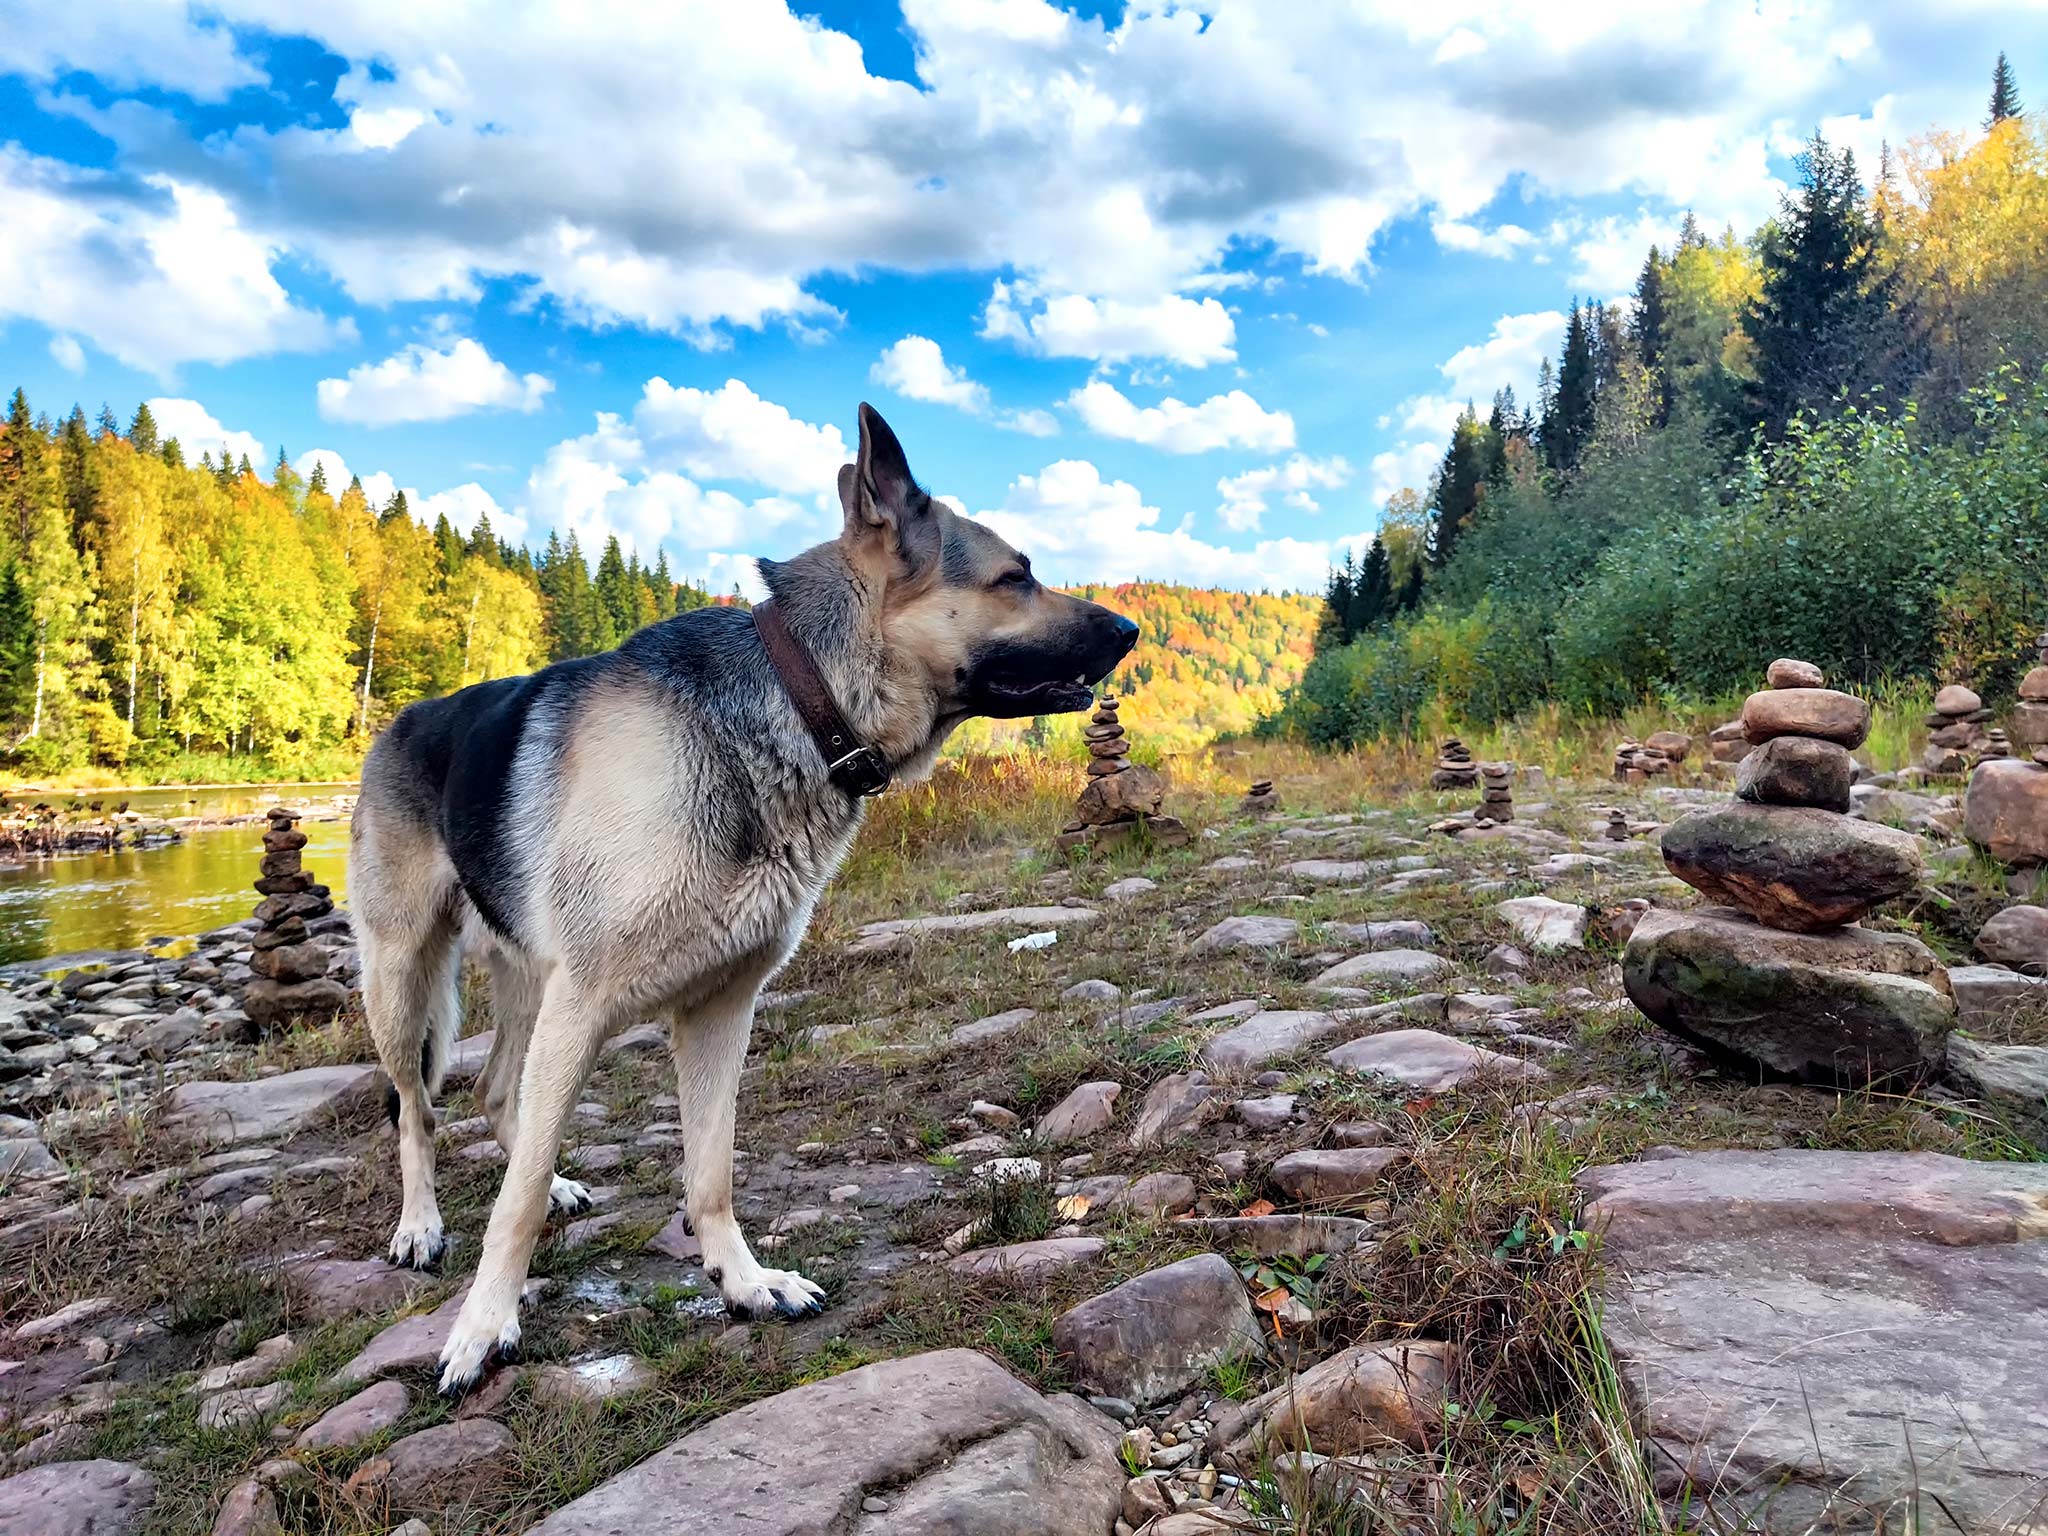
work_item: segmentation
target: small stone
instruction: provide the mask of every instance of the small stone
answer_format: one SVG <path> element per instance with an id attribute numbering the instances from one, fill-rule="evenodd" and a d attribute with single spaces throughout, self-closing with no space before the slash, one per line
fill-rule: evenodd
<path id="1" fill-rule="evenodd" d="M 282 1407 L 292 1397 L 292 1386 L 286 1382 L 274 1382 L 263 1386 L 224 1391 L 207 1398 L 198 1409 L 197 1420 L 201 1428 L 222 1431 L 246 1427 L 258 1423 Z"/>
<path id="2" fill-rule="evenodd" d="M 1767 682 L 1771 689 L 1818 689 L 1825 685 L 1825 676 L 1821 669 L 1812 663 L 1796 659 L 1782 658 L 1772 662 L 1767 670 Z"/>
<path id="3" fill-rule="evenodd" d="M 1976 949 L 1986 960 L 2034 975 L 2048 974 L 2048 908 L 2032 905 L 2014 905 L 1996 914 L 1980 929 L 1976 942 Z"/>
<path id="4" fill-rule="evenodd" d="M 1270 1174 L 1271 1183 L 1293 1201 L 1323 1206 L 1344 1204 L 1375 1189 L 1388 1174 L 1408 1160 L 1405 1150 L 1382 1147 L 1298 1151 L 1284 1156 L 1274 1164 Z"/>
<path id="5" fill-rule="evenodd" d="M 1843 814 L 1850 809 L 1857 764 L 1847 749 L 1835 743 L 1804 736 L 1780 736 L 1767 741 L 1743 759 L 1737 771 L 1736 793 L 1741 800 L 1763 804 L 1812 807 Z"/>
<path id="6" fill-rule="evenodd" d="M 1769 925 L 1795 932 L 1812 932 L 1856 921 L 1879 905 L 1916 887 L 1923 871 L 1921 843 L 1915 835 L 1816 809 L 1738 803 L 1685 816 L 1667 829 L 1662 840 L 1663 859 L 1671 872 L 1718 903 L 1735 906 Z"/>
<path id="7" fill-rule="evenodd" d="M 313 1450 L 344 1449 L 361 1443 L 397 1424 L 411 1407 L 412 1393 L 398 1381 L 383 1381 L 374 1384 L 332 1408 L 301 1433 L 295 1443 L 299 1448 Z"/>
<path id="8" fill-rule="evenodd" d="M 224 1499 L 211 1530 L 211 1536 L 283 1536 L 279 1504 L 272 1488 L 257 1478 L 235 1485 Z"/>
<path id="9" fill-rule="evenodd" d="M 550 1403 L 595 1405 L 636 1395 L 652 1387 L 660 1379 L 652 1367 L 633 1354 L 619 1354 L 569 1365 L 545 1365 L 533 1375 L 533 1392 L 537 1400 Z"/>
<path id="10" fill-rule="evenodd" d="M 346 1486 L 350 1493 L 378 1498 L 394 1509 L 439 1507 L 467 1502 L 508 1475 L 516 1464 L 517 1442 L 509 1430 L 491 1419 L 468 1419 L 437 1425 L 394 1442 L 382 1455 L 370 1458 L 351 1475 Z"/>
<path id="11" fill-rule="evenodd" d="M 1965 795 L 1963 835 L 1993 859 L 2015 865 L 2048 863 L 2048 767 L 2014 758 L 1987 760 L 1976 768 Z"/>
<path id="12" fill-rule="evenodd" d="M 1956 717 L 1969 715 L 1983 708 L 1983 701 L 1976 692 L 1962 685 L 1950 684 L 1940 689 L 1935 696 L 1934 711 L 1947 716 Z"/>
<path id="13" fill-rule="evenodd" d="M 1039 1142 L 1051 1145 L 1087 1139 L 1108 1128 L 1113 1121 L 1115 1103 L 1121 1093 L 1121 1085 L 1112 1081 L 1095 1081 L 1081 1084 L 1041 1118 L 1034 1134 Z"/>
<path id="14" fill-rule="evenodd" d="M 1420 1092 L 1445 1092 L 1483 1075 L 1508 1079 L 1539 1079 L 1546 1075 L 1542 1069 L 1519 1059 L 1480 1048 L 1433 1031 L 1406 1028 L 1357 1040 L 1327 1053 L 1324 1059 L 1339 1069 L 1387 1078 Z"/>
<path id="15" fill-rule="evenodd" d="M 1076 1378 L 1086 1390 L 1147 1403 L 1170 1397 L 1203 1380 L 1214 1365 L 1263 1352 L 1258 1324 L 1234 1267 L 1220 1255 L 1205 1254 L 1148 1272 L 1074 1307 L 1055 1321 L 1051 1337 L 1056 1353 L 1070 1362 Z"/>
<path id="16" fill-rule="evenodd" d="M 1849 748 L 1861 746 L 1869 734 L 1871 711 L 1867 702 L 1852 695 L 1824 688 L 1783 688 L 1751 694 L 1744 704 L 1742 718 L 1746 739 L 1757 746 L 1777 736 L 1796 735 L 1819 737 Z"/>

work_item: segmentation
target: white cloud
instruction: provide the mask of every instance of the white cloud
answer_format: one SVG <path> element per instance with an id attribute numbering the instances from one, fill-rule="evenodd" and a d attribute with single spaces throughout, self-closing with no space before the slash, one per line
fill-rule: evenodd
<path id="1" fill-rule="evenodd" d="M 1020 475 L 1010 486 L 1000 507 L 973 514 L 1033 558 L 1034 567 L 1050 581 L 1068 584 L 1085 581 L 1110 582 L 1147 579 L 1251 590 L 1313 590 L 1323 585 L 1336 541 L 1325 543 L 1286 538 L 1265 540 L 1240 551 L 1196 538 L 1185 521 L 1172 529 L 1160 528 L 1161 513 L 1125 480 L 1105 481 L 1092 461 L 1065 459 L 1047 466 L 1037 475 Z"/>
<path id="2" fill-rule="evenodd" d="M 756 395 L 741 379 L 730 378 L 716 391 L 674 387 L 658 375 L 648 381 L 634 413 L 632 432 L 644 442 L 652 461 L 704 478 L 746 480 L 781 491 L 829 499 L 836 497 L 837 469 L 854 456 L 836 425 L 814 425 L 793 416 L 785 407 Z"/>
<path id="3" fill-rule="evenodd" d="M 86 359 L 83 348 L 76 338 L 68 334 L 58 333 L 50 338 L 48 349 L 50 356 L 65 371 L 76 374 L 84 370 Z"/>
<path id="4" fill-rule="evenodd" d="M 1036 436 L 1054 435 L 1058 425 L 1048 413 L 1038 410 L 994 411 L 987 388 L 969 377 L 964 369 L 947 364 L 938 342 L 915 334 L 903 337 L 884 350 L 870 370 L 870 379 L 909 399 L 950 406 L 968 414 L 993 420 L 995 424 Z"/>
<path id="5" fill-rule="evenodd" d="M 1481 249 L 1523 249 L 1517 235 L 1472 221 L 1511 187 L 1562 199 L 1624 196 L 1659 216 L 1692 206 L 1706 225 L 1751 224 L 1771 206 L 1771 125 L 1814 122 L 1904 80 L 1895 116 L 1902 129 L 1977 117 L 1994 12 L 1978 7 L 1957 23 L 1972 46 L 1932 48 L 1920 12 L 1900 5 L 1653 6 L 1125 5 L 1108 22 L 1036 0 L 904 0 L 917 78 L 870 74 L 856 40 L 771 0 L 717 6 L 500 9 L 481 27 L 467 10 L 385 0 L 281 11 L 274 0 L 118 7 L 118 20 L 29 0 L 12 11 L 0 58 L 114 143 L 125 171 L 212 187 L 241 247 L 226 267 L 266 282 L 276 249 L 324 266 L 361 302 L 474 298 L 495 280 L 575 322 L 645 326 L 715 345 L 729 328 L 784 323 L 803 334 L 834 317 L 812 287 L 833 274 L 970 271 L 1016 279 L 994 328 L 1050 355 L 1216 363 L 1235 349 L 1226 310 L 1186 297 L 1251 263 L 1262 280 L 1306 270 L 1360 280 L 1388 223 L 1419 212 Z M 289 26 L 345 60 L 328 113 L 216 134 L 146 97 L 103 104 L 69 85 L 67 70 L 211 98 L 264 80 L 257 52 L 238 53 L 236 33 Z M 91 287 L 107 315 L 173 332 L 130 345 L 152 365 L 312 343 L 274 295 L 206 321 L 129 302 L 136 262 Z M 50 194 L 136 248 L 148 221 L 174 217 L 94 178 Z M 96 345 L 102 334 L 52 301 L 44 275 L 22 303 Z M 40 210 L 16 230 L 18 197 L 6 192 L 9 245 L 49 236 Z M 57 241 L 58 257 L 104 250 L 87 229 Z M 219 273 L 178 273 L 203 296 Z"/>
<path id="6" fill-rule="evenodd" d="M 1655 243 L 1668 253 L 1676 244 L 1681 224 L 1681 218 L 1644 211 L 1629 219 L 1607 216 L 1583 227 L 1573 244 L 1574 267 L 1568 279 L 1591 299 L 1609 300 L 1633 291 L 1650 247 Z"/>
<path id="7" fill-rule="evenodd" d="M 228 200 L 216 191 L 164 176 L 149 177 L 142 188 L 122 187 L 96 174 L 0 145 L 0 283 L 0 321 L 17 315 L 86 341 L 129 366 L 164 377 L 186 362 L 225 363 L 272 352 L 316 349 L 353 332 L 295 303 L 271 274 L 276 250 L 243 226 Z"/>
<path id="8" fill-rule="evenodd" d="M 528 531 L 526 520 L 516 511 L 503 508 L 485 488 L 474 482 L 467 482 L 443 491 L 423 494 L 416 486 L 403 487 L 409 512 L 423 526 L 432 528 L 443 515 L 464 538 L 473 532 L 479 515 L 487 515 L 497 536 L 517 543 L 524 540 Z M 323 472 L 329 493 L 339 498 L 355 473 L 340 453 L 324 447 L 304 451 L 293 462 L 293 470 L 303 479 L 309 479 L 317 465 Z M 374 471 L 360 475 L 365 499 L 370 508 L 381 513 L 400 488 L 395 478 L 386 471 Z"/>
<path id="9" fill-rule="evenodd" d="M 317 385 L 318 410 L 324 419 L 370 426 L 444 420 L 482 410 L 536 411 L 554 386 L 550 380 L 536 372 L 518 376 L 473 339 L 458 338 L 443 349 L 416 342 L 381 362 L 353 367 L 345 378 L 323 378 Z"/>
<path id="10" fill-rule="evenodd" d="M 1181 455 L 1235 446 L 1264 453 L 1290 449 L 1295 443 L 1294 421 L 1286 411 L 1266 411 L 1250 394 L 1237 389 L 1192 405 L 1170 396 L 1153 407 L 1139 407 L 1106 380 L 1095 379 L 1073 392 L 1065 401 L 1091 430 L 1101 435 L 1137 442 Z"/>
<path id="11" fill-rule="evenodd" d="M 225 428 L 204 406 L 192 399 L 158 396 L 147 401 L 161 440 L 177 439 L 186 462 L 195 465 L 203 452 L 218 462 L 224 454 L 235 464 L 246 455 L 255 469 L 268 469 L 268 457 L 264 443 L 249 432 Z"/>
<path id="12" fill-rule="evenodd" d="M 1334 489 L 1348 483 L 1352 472 L 1350 464 L 1340 455 L 1321 460 L 1297 453 L 1283 463 L 1250 470 L 1218 481 L 1217 488 L 1222 500 L 1217 514 L 1226 527 L 1237 532 L 1257 529 L 1272 497 L 1277 496 L 1295 509 L 1314 513 L 1321 508 L 1311 493 L 1317 489 Z"/>
<path id="13" fill-rule="evenodd" d="M 1540 243 L 1538 236 L 1523 227 L 1510 223 L 1502 223 L 1488 230 L 1461 220 L 1439 219 L 1433 222 L 1432 231 L 1438 243 L 1447 249 L 1466 251 L 1502 259 L 1509 259 Z"/>
<path id="14" fill-rule="evenodd" d="M 1235 360 L 1235 327 L 1231 314 L 1212 296 L 1194 300 L 1172 293 L 1150 302 L 1133 303 L 1068 294 L 1041 300 L 1031 286 L 997 281 L 982 315 L 982 337 L 1007 340 L 1037 355 L 1086 359 L 1102 363 L 1123 363 L 1139 358 L 1161 358 L 1183 366 L 1198 367 Z"/>
<path id="15" fill-rule="evenodd" d="M 1532 396 L 1541 360 L 1558 352 L 1568 318 L 1558 310 L 1499 316 L 1485 341 L 1461 348 L 1439 367 L 1453 394 L 1476 401 L 1487 400 L 1503 385 L 1513 387 L 1524 400 Z"/>
<path id="16" fill-rule="evenodd" d="M 1397 490 L 1410 489 L 1426 493 L 1430 478 L 1442 457 L 1444 445 L 1441 441 L 1412 441 L 1376 454 L 1371 462 L 1372 482 L 1370 495 L 1374 506 L 1382 506 Z"/>

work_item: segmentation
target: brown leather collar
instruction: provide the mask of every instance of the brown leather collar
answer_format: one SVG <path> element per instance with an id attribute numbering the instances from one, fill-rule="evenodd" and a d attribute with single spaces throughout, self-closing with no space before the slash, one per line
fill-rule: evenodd
<path id="1" fill-rule="evenodd" d="M 768 600 L 753 608 L 752 615 L 772 666 L 827 765 L 829 779 L 852 796 L 876 796 L 888 787 L 894 771 L 880 751 L 862 742 L 844 718 L 810 655 L 790 632 L 775 601 Z"/>

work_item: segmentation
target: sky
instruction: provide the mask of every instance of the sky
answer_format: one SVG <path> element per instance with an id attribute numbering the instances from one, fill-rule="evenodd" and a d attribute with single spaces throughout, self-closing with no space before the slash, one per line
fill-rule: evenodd
<path id="1" fill-rule="evenodd" d="M 782 556 L 837 531 L 834 480 L 865 398 L 894 425 L 922 482 L 1024 547 L 1047 578 L 1311 590 L 1401 486 L 1423 487 L 1458 408 L 1509 384 L 1526 398 L 1573 301 L 1626 295 L 1651 242 L 1671 243 L 1684 213 L 1746 233 L 1773 210 L 1816 126 L 1874 166 L 1880 143 L 1978 125 L 1998 49 L 2048 108 L 2048 1 L 1639 0 L 1209 0 L 1203 4 L 959 0 L 502 4 L 455 0 L 9 0 L 0 52 L 0 379 L 55 415 L 108 402 L 124 424 L 141 399 L 182 446 L 361 475 L 374 501 L 403 486 L 415 512 L 533 542 L 574 531 L 593 558 L 607 536 L 717 589 L 753 588 L 752 555 Z"/>

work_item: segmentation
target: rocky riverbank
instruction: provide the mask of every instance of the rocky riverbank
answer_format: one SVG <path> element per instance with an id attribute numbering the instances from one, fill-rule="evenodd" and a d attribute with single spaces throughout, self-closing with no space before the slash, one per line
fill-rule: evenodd
<path id="1" fill-rule="evenodd" d="M 59 977 L 1 978 L 0 1395 L 0 1530 L 32 1532 L 642 1532 L 1111 1533 L 1326 1529 L 1371 1510 L 1387 1530 L 1437 1531 L 1453 1495 L 1488 1529 L 1640 1529 L 1657 1495 L 1769 1531 L 1951 1510 L 1973 1531 L 2040 1521 L 2048 1448 L 2028 1384 L 2048 1377 L 2041 1346 L 2048 1062 L 2048 914 L 2020 899 L 2034 879 L 1973 851 L 1959 799 L 1866 780 L 1851 795 L 1856 826 L 1885 822 L 1914 844 L 1918 878 L 1843 932 L 1908 935 L 1942 962 L 1956 1009 L 1920 1085 L 1877 1094 L 1762 1071 L 1653 1026 L 1625 995 L 1620 948 L 1646 919 L 1694 909 L 1661 844 L 1668 825 L 1728 798 L 1663 777 L 1630 786 L 1517 783 L 1512 822 L 1471 816 L 1471 788 L 1337 807 L 1313 778 L 1277 785 L 1285 811 L 1184 807 L 1193 840 L 1059 866 L 1022 841 L 926 862 L 838 892 L 761 1012 L 741 1094 L 737 1202 L 756 1244 L 825 1285 L 831 1308 L 797 1325 L 724 1320 L 679 1206 L 676 1109 L 663 1029 L 646 1022 L 608 1043 L 564 1154 L 597 1208 L 549 1231 L 528 1297 L 525 1354 L 454 1411 L 431 1395 L 431 1364 L 460 1301 L 504 1155 L 466 1095 L 489 1034 L 463 1040 L 437 1138 L 452 1254 L 442 1275 L 411 1275 L 378 1259 L 398 1206 L 395 1158 L 358 1016 L 260 1038 L 241 1002 L 255 976 L 252 926 L 221 928 L 177 960 L 135 953 Z M 338 982 L 356 977 L 345 911 L 304 922 Z M 1611 1362 L 1625 1405 L 1589 1386 Z"/>

